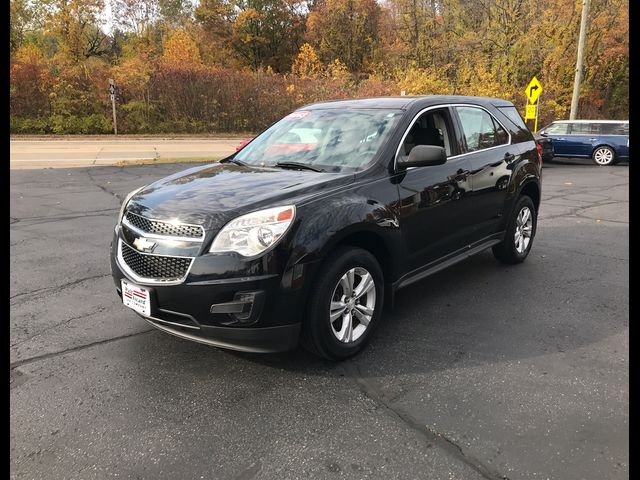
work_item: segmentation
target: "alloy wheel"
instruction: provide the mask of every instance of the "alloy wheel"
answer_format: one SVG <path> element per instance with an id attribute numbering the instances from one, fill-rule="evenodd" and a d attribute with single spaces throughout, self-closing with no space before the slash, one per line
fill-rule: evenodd
<path id="1" fill-rule="evenodd" d="M 523 254 L 527 249 L 530 243 L 533 229 L 533 220 L 532 213 L 529 207 L 525 206 L 520 211 L 517 217 L 514 237 L 514 241 L 516 250 L 519 254 Z"/>
<path id="2" fill-rule="evenodd" d="M 594 159 L 597 164 L 602 165 L 608 165 L 612 163 L 614 156 L 613 151 L 608 148 L 598 148 L 594 153 Z"/>
<path id="3" fill-rule="evenodd" d="M 341 343 L 351 343 L 356 341 L 364 334 L 370 323 L 374 312 L 376 301 L 376 287 L 373 277 L 369 271 L 362 267 L 355 267 L 347 271 L 339 280 L 334 289 L 331 299 L 329 318 L 332 333 Z"/>

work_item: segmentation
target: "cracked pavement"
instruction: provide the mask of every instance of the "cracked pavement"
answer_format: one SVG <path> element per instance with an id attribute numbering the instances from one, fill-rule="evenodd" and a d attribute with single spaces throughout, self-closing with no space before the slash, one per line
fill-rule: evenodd
<path id="1" fill-rule="evenodd" d="M 11 478 L 48 479 L 134 478 L 333 479 L 628 479 L 628 367 L 629 165 L 599 168 L 586 161 L 565 160 L 544 165 L 543 200 L 531 257 L 520 266 L 501 266 L 487 251 L 398 292 L 396 307 L 387 313 L 373 341 L 361 355 L 341 364 L 327 363 L 300 350 L 276 355 L 255 355 L 226 351 L 184 341 L 154 330 L 120 304 L 109 273 L 109 245 L 121 198 L 138 186 L 192 165 L 166 165 L 10 171 L 10 258 Z"/>

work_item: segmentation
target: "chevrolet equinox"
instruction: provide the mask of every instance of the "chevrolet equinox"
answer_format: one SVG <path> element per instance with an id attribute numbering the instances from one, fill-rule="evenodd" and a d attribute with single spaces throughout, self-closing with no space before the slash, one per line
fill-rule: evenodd
<path id="1" fill-rule="evenodd" d="M 541 196 L 541 151 L 513 104 L 501 99 L 455 96 L 404 96 L 320 103 L 306 106 L 282 118 L 232 155 L 218 162 L 176 173 L 131 192 L 123 201 L 111 247 L 111 266 L 116 289 L 124 304 L 158 329 L 182 338 L 224 348 L 255 352 L 275 352 L 293 348 L 299 343 L 318 355 L 337 360 L 356 354 L 366 343 L 381 320 L 384 302 L 392 304 L 395 291 L 490 247 L 499 262 L 518 264 L 528 257 L 536 231 L 536 222 Z"/>

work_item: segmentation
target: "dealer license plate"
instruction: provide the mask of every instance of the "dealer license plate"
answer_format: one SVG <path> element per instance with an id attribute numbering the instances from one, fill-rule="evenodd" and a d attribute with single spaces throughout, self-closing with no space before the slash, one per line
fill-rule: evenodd
<path id="1" fill-rule="evenodd" d="M 150 293 L 147 289 L 134 284 L 132 284 L 124 280 L 121 280 L 123 304 L 128 307 L 144 315 L 149 316 L 151 315 L 151 310 Z"/>

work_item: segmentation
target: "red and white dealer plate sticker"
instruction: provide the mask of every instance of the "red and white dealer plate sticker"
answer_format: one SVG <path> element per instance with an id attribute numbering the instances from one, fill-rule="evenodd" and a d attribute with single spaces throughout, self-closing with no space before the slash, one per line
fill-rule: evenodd
<path id="1" fill-rule="evenodd" d="M 134 284 L 132 284 L 124 280 L 121 280 L 123 304 L 128 307 L 144 315 L 149 316 L 151 315 L 150 298 L 150 294 L 149 290 Z"/>

